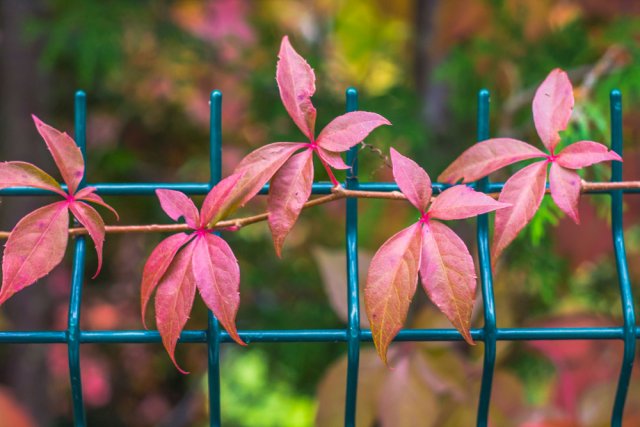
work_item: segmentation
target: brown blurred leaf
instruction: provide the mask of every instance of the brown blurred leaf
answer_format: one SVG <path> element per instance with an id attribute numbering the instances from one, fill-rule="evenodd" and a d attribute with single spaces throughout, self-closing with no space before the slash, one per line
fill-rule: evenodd
<path id="1" fill-rule="evenodd" d="M 15 398 L 10 390 L 4 387 L 0 387 L 0 427 L 35 427 L 36 425 L 31 417 Z"/>
<path id="2" fill-rule="evenodd" d="M 356 427 L 372 427 L 376 419 L 378 400 L 382 383 L 389 371 L 385 367 L 373 348 L 362 349 L 360 355 L 359 376 L 356 415 Z M 344 421 L 347 365 L 348 361 L 346 355 L 334 363 L 325 374 L 318 388 L 317 394 L 318 406 L 316 417 L 316 427 L 333 427 L 342 425 Z"/>
<path id="3" fill-rule="evenodd" d="M 427 427 L 436 425 L 439 410 L 437 397 L 434 393 L 421 378 L 417 371 L 421 356 L 417 351 L 403 356 L 395 362 L 395 366 L 384 383 L 382 392 L 379 397 L 380 426 L 385 427 Z"/>
<path id="4" fill-rule="evenodd" d="M 333 250 L 320 247 L 316 247 L 313 251 L 313 255 L 317 263 L 322 278 L 325 291 L 329 299 L 330 304 L 337 316 L 344 322 L 348 323 L 347 285 L 346 264 L 346 255 L 344 250 Z M 372 256 L 368 251 L 360 250 L 358 256 L 359 277 L 362 290 Z M 364 306 L 363 295 L 361 291 L 359 296 L 361 309 L 360 322 L 361 328 L 369 328 L 369 322 L 363 310 Z"/>

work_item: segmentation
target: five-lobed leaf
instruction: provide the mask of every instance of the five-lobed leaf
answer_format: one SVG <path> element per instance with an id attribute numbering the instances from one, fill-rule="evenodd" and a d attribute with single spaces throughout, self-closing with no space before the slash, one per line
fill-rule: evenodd
<path id="1" fill-rule="evenodd" d="M 62 261 L 68 241 L 68 232 L 69 216 L 66 202 L 57 202 L 40 208 L 30 213 L 20 220 L 11 233 L 6 244 L 2 264 L 2 287 L 0 291 L 0 305 L 14 294 L 48 274 L 54 267 Z"/>
<path id="2" fill-rule="evenodd" d="M 418 275 L 421 253 L 421 225 L 417 223 L 400 231 L 384 243 L 375 254 L 370 265 L 365 288 L 365 299 L 366 311 L 370 324 L 375 347 L 383 361 L 387 364 L 387 350 L 391 342 L 400 330 L 405 322 L 410 304 L 417 287 Z"/>

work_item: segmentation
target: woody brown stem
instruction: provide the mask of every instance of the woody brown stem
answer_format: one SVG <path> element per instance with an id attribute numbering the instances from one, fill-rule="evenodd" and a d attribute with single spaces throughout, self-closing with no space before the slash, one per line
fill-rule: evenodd
<path id="1" fill-rule="evenodd" d="M 324 204 L 336 200 L 347 198 L 406 200 L 406 196 L 402 192 L 396 191 L 387 192 L 352 190 L 346 189 L 341 186 L 335 186 L 330 194 L 309 200 L 304 204 L 303 209 Z M 149 224 L 147 225 L 105 226 L 105 232 L 111 234 L 181 232 L 192 230 L 187 224 Z M 581 192 L 640 189 L 640 181 L 610 182 L 593 182 L 581 181 Z M 268 212 L 256 215 L 226 220 L 218 222 L 212 229 L 219 230 L 233 228 L 238 229 L 248 225 L 268 220 Z M 69 236 L 87 235 L 87 230 L 83 227 L 69 228 Z M 10 232 L 0 230 L 0 239 L 7 239 Z M 491 193 L 492 197 L 497 197 L 498 193 Z"/>

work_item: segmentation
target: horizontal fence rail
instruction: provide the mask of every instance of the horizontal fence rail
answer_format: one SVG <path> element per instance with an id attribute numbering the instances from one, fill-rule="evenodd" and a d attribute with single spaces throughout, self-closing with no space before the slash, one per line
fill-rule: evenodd
<path id="1" fill-rule="evenodd" d="M 622 326 L 567 328 L 499 328 L 497 324 L 489 247 L 489 230 L 487 214 L 477 216 L 477 239 L 484 326 L 470 331 L 473 339 L 484 343 L 484 362 L 476 426 L 487 427 L 497 346 L 498 341 L 566 340 L 621 340 L 624 344 L 624 352 L 611 419 L 611 426 L 620 427 L 636 352 L 636 341 L 640 336 L 640 327 L 636 326 L 635 312 L 626 256 L 622 222 L 623 194 L 640 192 L 640 188 L 599 187 L 597 182 L 584 192 L 588 194 L 602 194 L 611 196 L 612 234 L 623 316 Z M 359 304 L 357 220 L 358 200 L 350 197 L 346 202 L 346 233 L 348 323 L 345 329 L 263 330 L 239 330 L 239 336 L 248 343 L 346 342 L 348 356 L 344 426 L 355 427 L 360 343 L 372 341 L 371 330 L 360 328 L 361 309 Z M 80 372 L 80 345 L 87 343 L 109 343 L 132 344 L 162 342 L 158 331 L 136 330 L 80 330 L 80 320 L 86 244 L 84 236 L 75 236 L 68 323 L 67 330 L 25 331 L 0 331 L 0 344 L 49 344 L 58 343 L 67 344 L 74 420 L 75 426 L 87 426 L 82 394 L 82 380 Z M 81 186 L 94 186 L 100 195 L 155 195 L 155 190 L 161 188 L 177 190 L 192 195 L 205 195 L 221 178 L 222 120 L 222 93 L 214 90 L 210 98 L 210 130 L 209 153 L 210 181 L 205 183 L 86 183 L 83 178 Z M 233 342 L 227 331 L 222 330 L 210 311 L 207 330 L 185 330 L 180 336 L 180 343 L 207 344 L 210 417 L 210 427 L 221 427 L 220 384 L 220 345 Z M 403 329 L 397 334 L 396 341 L 463 341 L 461 334 L 456 329 Z M 358 147 L 347 152 L 347 163 L 353 165 L 343 185 L 347 190 L 399 191 L 395 183 L 359 183 L 357 176 Z M 622 104 L 620 91 L 614 90 L 610 95 L 612 149 L 622 156 Z M 86 156 L 86 95 L 80 90 L 75 96 L 75 139 L 82 152 Z M 489 91 L 481 90 L 478 95 L 477 141 L 489 139 Z M 52 195 L 47 191 L 31 188 L 15 187 L 0 191 L 1 196 Z M 485 178 L 471 186 L 484 193 L 496 193 L 502 189 L 504 183 L 491 183 Z M 358 92 L 351 87 L 346 93 L 346 110 L 358 110 Z M 330 194 L 333 186 L 329 182 L 313 183 L 313 194 Z M 613 161 L 611 183 L 622 182 L 622 163 Z M 433 183 L 435 194 L 447 188 L 447 184 Z M 260 194 L 269 192 L 266 184 Z"/>

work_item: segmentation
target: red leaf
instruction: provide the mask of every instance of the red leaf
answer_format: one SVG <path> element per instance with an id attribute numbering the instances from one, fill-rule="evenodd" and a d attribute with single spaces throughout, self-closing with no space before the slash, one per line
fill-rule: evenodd
<path id="1" fill-rule="evenodd" d="M 60 171 L 64 181 L 68 186 L 68 190 L 69 194 L 74 194 L 84 174 L 84 160 L 81 151 L 72 138 L 65 133 L 63 133 L 44 123 L 34 115 L 32 116 L 38 131 L 43 138 L 57 166 Z"/>
<path id="2" fill-rule="evenodd" d="M 235 193 L 239 198 L 241 193 L 233 192 L 238 188 L 238 184 L 243 177 L 244 173 L 235 173 L 223 179 L 212 188 L 207 195 L 204 201 L 201 209 L 200 224 L 201 227 L 210 227 L 231 212 L 231 207 L 234 202 L 233 197 Z"/>
<path id="3" fill-rule="evenodd" d="M 516 173 L 507 180 L 499 197 L 500 202 L 512 204 L 511 207 L 497 211 L 495 221 L 495 230 L 493 244 L 494 261 L 515 238 L 520 231 L 531 219 L 539 207 L 545 192 L 547 161 L 540 161 L 527 166 Z"/>
<path id="4" fill-rule="evenodd" d="M 4 162 L 0 163 L 0 189 L 18 186 L 34 187 L 51 191 L 66 197 L 67 195 L 62 189 L 58 182 L 52 177 L 34 165 L 24 162 L 12 161 L 14 162 Z"/>
<path id="5" fill-rule="evenodd" d="M 30 213 L 20 220 L 11 233 L 6 243 L 2 265 L 3 277 L 0 292 L 0 305 L 17 292 L 30 285 L 40 278 L 45 276 L 62 261 L 67 246 L 69 218 L 67 206 L 67 202 L 63 201 L 44 206 Z"/>
<path id="6" fill-rule="evenodd" d="M 428 296 L 460 332 L 469 344 L 474 344 L 470 334 L 470 322 L 475 297 L 476 277 L 473 260 L 465 244 L 453 231 L 443 224 L 436 221 L 432 221 L 424 225 L 422 231 L 422 251 L 420 269 L 420 273 L 422 284 Z"/>
<path id="7" fill-rule="evenodd" d="M 239 336 L 235 324 L 235 320 L 240 301 L 239 287 L 240 275 L 238 263 L 231 249 L 223 239 L 213 234 L 206 233 L 197 239 L 193 256 L 193 272 L 199 292 L 207 306 L 217 318 L 229 334 L 238 344 L 246 345 Z"/>
<path id="8" fill-rule="evenodd" d="M 365 302 L 367 314 L 371 327 L 374 344 L 383 362 L 387 364 L 387 350 L 391 342 L 402 327 L 407 315 L 410 302 L 416 290 L 421 253 L 421 235 L 420 224 L 416 223 L 394 235 L 381 246 L 372 259 L 369 270 L 365 290 Z"/>
<path id="9" fill-rule="evenodd" d="M 352 167 L 345 163 L 340 153 L 338 153 L 326 150 L 321 147 L 318 147 L 317 152 L 318 156 L 326 163 L 335 169 L 342 170 L 350 169 Z"/>
<path id="10" fill-rule="evenodd" d="M 119 216 L 116 210 L 111 206 L 106 203 L 100 196 L 94 192 L 98 190 L 94 187 L 84 187 L 77 192 L 74 197 L 77 200 L 81 200 L 97 204 L 106 208 L 112 212 L 116 218 L 116 220 L 119 220 Z"/>
<path id="11" fill-rule="evenodd" d="M 94 243 L 97 255 L 98 264 L 96 272 L 93 277 L 94 279 L 99 274 L 102 264 L 102 259 L 103 245 L 105 237 L 105 227 L 104 222 L 98 212 L 94 208 L 83 202 L 76 202 L 69 203 L 69 208 L 75 217 L 87 230 Z"/>
<path id="12" fill-rule="evenodd" d="M 455 183 L 461 180 L 464 182 L 473 182 L 492 173 L 506 166 L 517 162 L 523 160 L 535 158 L 546 157 L 546 154 L 537 148 L 525 142 L 509 138 L 494 138 L 475 144 L 465 151 L 441 173 L 437 180 L 449 183 Z"/>
<path id="13" fill-rule="evenodd" d="M 330 151 L 339 152 L 345 151 L 364 140 L 374 129 L 382 125 L 392 125 L 387 119 L 376 113 L 361 111 L 356 111 L 344 114 L 335 118 L 322 130 L 317 139 L 318 146 Z"/>
<path id="14" fill-rule="evenodd" d="M 192 259 L 196 244 L 192 242 L 176 255 L 158 285 L 158 289 L 155 300 L 157 328 L 161 335 L 163 344 L 175 366 L 182 373 L 188 373 L 180 368 L 175 359 L 175 348 L 179 337 L 189 317 L 194 300 L 196 288 L 195 279 L 192 270 Z"/>
<path id="15" fill-rule="evenodd" d="M 610 150 L 604 145 L 596 142 L 588 141 L 578 141 L 568 146 L 559 153 L 556 160 L 559 165 L 569 169 L 578 169 L 602 162 L 615 160 L 622 162 L 622 158 L 615 152 Z"/>
<path id="16" fill-rule="evenodd" d="M 449 188 L 442 192 L 433 202 L 428 212 L 430 218 L 435 218 L 445 220 L 463 219 L 505 208 L 511 206 L 497 201 L 485 194 L 474 190 L 464 185 L 458 185 Z"/>
<path id="17" fill-rule="evenodd" d="M 235 169 L 233 173 L 244 173 L 243 177 L 237 185 L 233 192 L 234 196 L 231 198 L 235 201 L 232 206 L 242 206 L 257 194 L 294 152 L 308 146 L 304 143 L 277 142 L 263 146 L 253 151 L 246 156 Z"/>
<path id="18" fill-rule="evenodd" d="M 268 220 L 270 229 L 272 233 L 276 253 L 280 257 L 285 238 L 294 225 L 305 203 L 311 194 L 314 173 L 312 157 L 313 153 L 311 150 L 306 150 L 291 157 L 274 176 L 271 183 L 268 200 Z"/>
<path id="19" fill-rule="evenodd" d="M 167 237 L 156 246 L 148 258 L 143 269 L 141 288 L 141 312 L 143 325 L 147 328 L 145 320 L 145 314 L 147 305 L 150 298 L 158 283 L 169 267 L 179 249 L 185 245 L 194 236 L 184 233 L 179 233 Z"/>
<path id="20" fill-rule="evenodd" d="M 392 162 L 392 169 L 394 178 L 400 189 L 411 203 L 422 213 L 425 213 L 429 204 L 432 193 L 432 184 L 430 178 L 424 169 L 419 166 L 415 161 L 398 153 L 393 147 L 390 150 Z"/>
<path id="21" fill-rule="evenodd" d="M 177 221 L 180 217 L 184 217 L 189 227 L 195 230 L 200 222 L 198 210 L 191 199 L 183 193 L 178 191 L 163 189 L 157 189 L 155 192 L 160 202 L 162 208 L 169 217 L 175 221 Z"/>
<path id="22" fill-rule="evenodd" d="M 581 189 L 581 177 L 575 172 L 564 168 L 557 163 L 553 162 L 550 169 L 549 180 L 551 195 L 557 206 L 564 212 L 577 224 L 579 223 L 579 216 L 578 205 Z"/>
<path id="23" fill-rule="evenodd" d="M 311 101 L 311 98 L 315 92 L 315 76 L 313 70 L 305 60 L 305 59 L 296 52 L 291 45 L 287 36 L 284 36 L 282 40 L 279 55 L 279 60 L 277 64 L 276 76 L 281 98 L 286 110 L 299 128 L 309 140 L 313 140 L 315 132 L 316 110 Z"/>
<path id="24" fill-rule="evenodd" d="M 543 143 L 549 151 L 553 154 L 556 146 L 560 140 L 559 131 L 565 130 L 570 119 L 574 104 L 573 90 L 570 80 L 565 72 L 557 68 L 551 71 L 551 72 L 538 88 L 535 94 L 532 105 L 533 111 L 533 116 L 536 129 Z"/>

